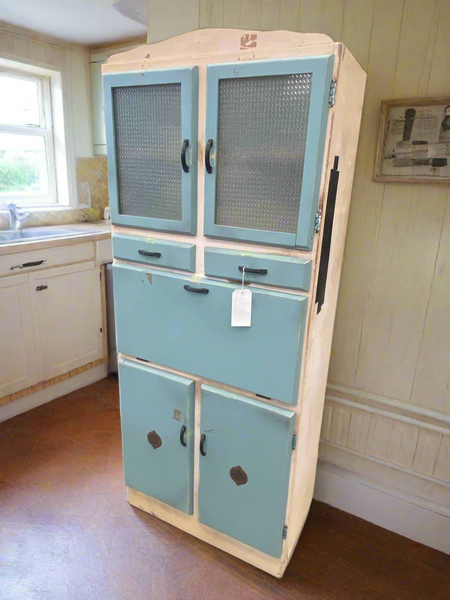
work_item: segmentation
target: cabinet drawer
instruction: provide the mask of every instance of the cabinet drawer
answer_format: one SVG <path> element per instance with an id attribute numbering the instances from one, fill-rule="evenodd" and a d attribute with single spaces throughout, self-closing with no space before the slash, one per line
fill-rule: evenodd
<path id="1" fill-rule="evenodd" d="M 312 261 L 308 259 L 253 253 L 243 251 L 227 250 L 206 247 L 204 259 L 205 267 L 205 274 L 212 276 L 238 280 L 242 279 L 242 267 L 245 267 L 245 281 L 255 283 L 261 283 L 308 291 L 310 285 Z"/>
<path id="2" fill-rule="evenodd" d="M 118 234 L 113 234 L 113 252 L 114 258 L 124 260 L 193 272 L 195 271 L 195 257 L 196 247 L 192 244 L 172 242 L 149 238 Z"/>
<path id="3" fill-rule="evenodd" d="M 295 412 L 269 405 L 211 387 L 203 385 L 201 413 L 202 453 L 200 457 L 199 521 L 272 556 L 281 557 L 283 539 L 282 533 L 285 520 L 295 418 Z"/>
<path id="4" fill-rule="evenodd" d="M 296 404 L 307 304 L 308 299 L 304 296 L 265 290 L 253 289 L 252 314 L 252 327 L 231 327 L 231 312 L 232 292 L 239 286 L 231 284 L 150 270 L 128 265 L 114 265 L 114 284 L 118 348 L 120 352 L 201 376 L 292 404 Z M 209 293 L 197 293 L 186 290 L 185 286 L 206 289 Z"/>
<path id="5" fill-rule="evenodd" d="M 95 251 L 94 242 L 85 242 L 83 243 L 19 252 L 19 248 L 17 253 L 11 254 L 0 255 L 0 277 L 6 275 L 11 275 L 21 273 L 69 264 L 90 261 L 95 259 Z"/>
<path id="6" fill-rule="evenodd" d="M 194 425 L 194 382 L 189 379 L 160 371 L 131 361 L 120 361 L 119 366 L 119 380 L 125 482 L 127 486 L 144 493 L 188 514 L 192 514 L 193 495 Z"/>

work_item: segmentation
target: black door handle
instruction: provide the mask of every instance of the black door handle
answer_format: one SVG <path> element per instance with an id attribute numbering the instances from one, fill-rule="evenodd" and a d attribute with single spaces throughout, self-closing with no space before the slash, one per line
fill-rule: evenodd
<path id="1" fill-rule="evenodd" d="M 38 285 L 36 288 L 36 291 L 42 291 L 48 289 L 48 286 L 43 284 L 42 285 Z"/>
<path id="2" fill-rule="evenodd" d="M 139 249 L 138 252 L 141 255 L 151 257 L 159 258 L 161 257 L 161 253 L 159 252 L 151 252 L 141 249 Z"/>
<path id="3" fill-rule="evenodd" d="M 200 443 L 200 453 L 202 456 L 206 456 L 206 452 L 204 446 L 206 438 L 206 434 L 202 433 L 204 434 L 201 434 Z"/>
<path id="4" fill-rule="evenodd" d="M 209 289 L 205 288 L 196 288 L 189 286 L 191 285 L 186 284 L 185 286 L 184 284 L 184 289 L 190 292 L 198 293 L 203 294 L 207 294 L 209 293 Z"/>
<path id="5" fill-rule="evenodd" d="M 183 141 L 181 153 L 181 159 L 182 167 L 184 172 L 187 173 L 189 172 L 189 167 L 186 162 L 186 152 L 189 145 L 189 141 L 190 140 L 186 139 Z"/>
<path id="6" fill-rule="evenodd" d="M 206 146 L 205 153 L 205 164 L 208 175 L 212 173 L 212 167 L 210 161 L 210 156 L 211 148 L 213 145 L 213 141 L 212 139 L 208 139 Z"/>
<path id="7" fill-rule="evenodd" d="M 42 260 L 35 261 L 29 262 L 23 263 L 23 264 L 10 267 L 10 270 L 20 269 L 24 268 L 28 268 L 41 265 L 47 261 L 44 259 Z"/>
<path id="8" fill-rule="evenodd" d="M 187 425 L 182 425 L 180 432 L 180 442 L 182 446 L 186 447 L 187 444 L 185 440 L 186 426 Z"/>
<path id="9" fill-rule="evenodd" d="M 265 275 L 269 272 L 268 271 L 267 269 L 257 269 L 245 267 L 245 273 L 256 274 Z M 238 269 L 242 272 L 244 268 L 243 266 L 239 266 Z"/>

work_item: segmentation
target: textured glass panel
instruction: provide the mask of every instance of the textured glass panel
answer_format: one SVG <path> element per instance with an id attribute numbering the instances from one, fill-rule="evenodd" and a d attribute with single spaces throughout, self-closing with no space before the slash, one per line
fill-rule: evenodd
<path id="1" fill-rule="evenodd" d="M 180 157 L 182 141 L 181 116 L 181 83 L 170 84 L 134 86 L 113 88 L 113 97 L 119 201 L 119 212 L 124 215 L 175 220 L 182 220 L 182 197 L 181 164 Z"/>
<path id="2" fill-rule="evenodd" d="M 296 233 L 300 202 L 312 79 L 312 73 L 228 79 L 219 80 L 219 104 L 217 154 L 216 202 L 215 223 L 219 225 L 280 232 Z"/>

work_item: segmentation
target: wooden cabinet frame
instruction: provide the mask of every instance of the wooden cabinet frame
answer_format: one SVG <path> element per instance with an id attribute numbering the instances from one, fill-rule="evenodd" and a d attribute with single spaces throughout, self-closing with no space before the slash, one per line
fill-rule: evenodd
<path id="1" fill-rule="evenodd" d="M 292 406 L 203 378 L 158 365 L 153 366 L 181 376 L 190 376 L 195 382 L 194 515 L 186 515 L 134 489 L 128 488 L 128 499 L 130 503 L 243 560 L 278 577 L 282 576 L 292 555 L 306 519 L 313 493 L 317 462 L 319 438 L 337 299 L 362 108 L 366 74 L 342 43 L 334 43 L 327 35 L 286 32 L 250 32 L 235 30 L 206 29 L 189 33 L 152 45 L 147 45 L 113 57 L 103 67 L 103 74 L 118 73 L 175 67 L 179 68 L 197 65 L 199 70 L 198 189 L 197 205 L 198 219 L 197 234 L 188 240 L 196 246 L 196 269 L 191 281 L 205 276 L 204 247 L 306 259 L 312 261 L 311 278 L 307 293 L 308 303 L 297 404 Z M 302 248 L 263 245 L 259 239 L 247 242 L 234 238 L 229 241 L 207 236 L 211 222 L 211 215 L 205 219 L 205 186 L 204 157 L 205 150 L 207 67 L 213 64 L 274 60 L 280 58 L 307 58 L 333 56 L 332 78 L 338 82 L 327 112 L 321 172 L 317 174 L 318 197 L 316 210 L 322 215 L 322 225 L 316 227 L 311 242 Z M 296 445 L 292 452 L 285 526 L 280 532 L 283 551 L 278 559 L 198 522 L 198 488 L 200 479 L 201 385 L 208 385 L 281 408 L 292 410 L 295 414 Z M 324 237 L 328 193 L 335 157 L 339 157 L 339 183 L 336 191 L 332 235 Z M 324 288 L 324 300 L 319 313 L 316 298 L 320 259 L 324 242 L 329 248 L 328 269 Z M 150 231 L 148 237 L 182 242 L 187 239 L 181 235 Z M 136 231 L 114 224 L 112 232 L 133 235 Z M 281 287 L 277 287 L 280 292 L 301 293 Z M 137 358 L 123 355 L 121 360 Z M 263 288 L 269 286 L 251 283 Z"/>

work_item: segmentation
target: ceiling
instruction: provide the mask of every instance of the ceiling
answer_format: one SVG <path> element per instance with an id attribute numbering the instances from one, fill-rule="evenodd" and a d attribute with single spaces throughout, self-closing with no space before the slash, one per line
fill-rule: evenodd
<path id="1" fill-rule="evenodd" d="M 142 23 L 142 16 L 146 14 L 146 0 L 97 0 L 0 0 L 0 20 L 9 24 L 29 29 L 38 33 L 49 35 L 70 42 L 82 44 L 88 46 L 138 36 L 146 33 L 146 26 Z M 128 9 L 141 16 L 141 23 L 121 14 Z M 121 9 L 121 13 L 111 5 L 116 2 Z"/>

